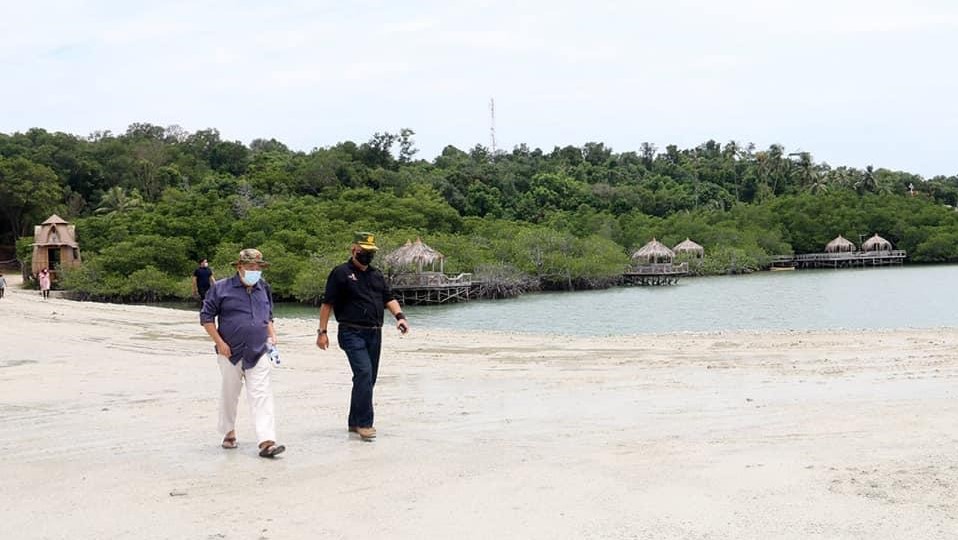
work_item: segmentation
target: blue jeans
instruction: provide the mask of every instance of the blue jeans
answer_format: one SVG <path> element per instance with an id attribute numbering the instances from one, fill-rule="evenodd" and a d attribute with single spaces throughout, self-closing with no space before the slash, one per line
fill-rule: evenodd
<path id="1" fill-rule="evenodd" d="M 348 420 L 348 427 L 373 427 L 374 416 L 373 405 L 373 388 L 377 378 L 381 349 L 382 338 L 380 329 L 364 329 L 340 326 L 337 334 L 338 344 L 345 351 L 353 373 L 351 399 Z"/>

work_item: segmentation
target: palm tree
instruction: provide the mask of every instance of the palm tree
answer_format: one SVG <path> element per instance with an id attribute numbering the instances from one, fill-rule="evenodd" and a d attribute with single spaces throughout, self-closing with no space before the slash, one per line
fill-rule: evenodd
<path id="1" fill-rule="evenodd" d="M 812 159 L 810 153 L 806 152 L 798 152 L 799 159 L 797 163 L 799 181 L 802 186 L 810 186 L 816 182 L 819 176 L 816 170 Z"/>
<path id="2" fill-rule="evenodd" d="M 889 195 L 897 193 L 896 186 L 891 182 L 886 180 L 886 181 L 877 182 L 876 193 L 883 195 Z"/>
<path id="3" fill-rule="evenodd" d="M 854 189 L 858 181 L 858 171 L 842 166 L 827 172 L 827 178 L 829 185 L 843 189 Z"/>
<path id="4" fill-rule="evenodd" d="M 811 182 L 807 187 L 808 192 L 812 194 L 823 194 L 828 192 L 828 181 L 826 176 L 816 174 Z"/>
<path id="5" fill-rule="evenodd" d="M 95 213 L 100 214 L 104 214 L 123 213 L 131 209 L 142 205 L 142 200 L 138 193 L 135 189 L 131 195 L 127 195 L 125 189 L 119 186 L 113 186 L 103 194 Z"/>
<path id="6" fill-rule="evenodd" d="M 785 158 L 784 147 L 777 144 L 772 144 L 767 151 L 761 152 L 755 156 L 759 161 L 759 167 L 762 172 L 761 176 L 769 186 L 772 193 L 777 195 L 781 193 L 785 188 L 789 184 L 792 172 L 792 165 L 791 161 Z"/>
<path id="7" fill-rule="evenodd" d="M 855 189 L 861 194 L 868 192 L 873 193 L 877 191 L 877 182 L 874 175 L 873 167 L 870 165 L 866 167 L 864 172 L 855 185 Z"/>

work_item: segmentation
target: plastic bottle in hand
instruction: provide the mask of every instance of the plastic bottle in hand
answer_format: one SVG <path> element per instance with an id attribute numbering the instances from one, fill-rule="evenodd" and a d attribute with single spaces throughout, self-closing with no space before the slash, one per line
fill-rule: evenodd
<path id="1" fill-rule="evenodd" d="M 273 344 L 269 343 L 267 345 L 267 355 L 271 363 L 275 366 L 281 365 L 280 354 L 277 348 Z"/>

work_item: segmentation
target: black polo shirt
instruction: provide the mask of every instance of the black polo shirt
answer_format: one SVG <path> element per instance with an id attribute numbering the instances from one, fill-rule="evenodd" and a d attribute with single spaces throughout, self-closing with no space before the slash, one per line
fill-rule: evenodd
<path id="1" fill-rule="evenodd" d="M 196 279 L 196 283 L 198 292 L 202 293 L 209 290 L 211 286 L 210 279 L 213 274 L 212 270 L 207 267 L 198 267 L 193 274 Z"/>
<path id="2" fill-rule="evenodd" d="M 395 298 L 381 271 L 371 266 L 364 271 L 355 266 L 351 260 L 334 268 L 327 279 L 323 303 L 332 305 L 336 320 L 341 324 L 349 324 L 367 327 L 381 327 L 383 323 L 385 304 Z"/>

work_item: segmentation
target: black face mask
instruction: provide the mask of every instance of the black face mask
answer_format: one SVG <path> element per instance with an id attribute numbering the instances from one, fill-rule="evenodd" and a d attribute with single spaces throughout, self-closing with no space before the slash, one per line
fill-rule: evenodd
<path id="1" fill-rule="evenodd" d="M 370 251 L 359 251 L 355 256 L 356 261 L 365 266 L 370 265 L 374 257 L 374 252 Z"/>

